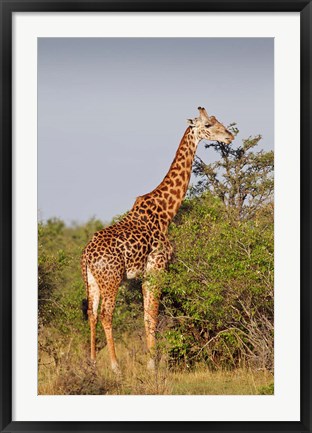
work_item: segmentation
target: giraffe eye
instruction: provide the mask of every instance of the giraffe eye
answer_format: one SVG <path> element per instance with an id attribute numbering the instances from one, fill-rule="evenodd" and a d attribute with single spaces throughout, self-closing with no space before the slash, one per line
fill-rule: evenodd
<path id="1" fill-rule="evenodd" d="M 205 124 L 205 128 L 210 128 L 212 125 L 209 124 Z"/>

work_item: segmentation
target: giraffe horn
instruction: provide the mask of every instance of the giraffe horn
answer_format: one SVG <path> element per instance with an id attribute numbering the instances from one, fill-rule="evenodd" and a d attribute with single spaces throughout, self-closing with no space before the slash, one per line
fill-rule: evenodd
<path id="1" fill-rule="evenodd" d="M 200 113 L 200 117 L 202 118 L 206 118 L 208 119 L 209 117 L 205 109 L 206 108 L 200 107 L 198 107 L 198 109 Z"/>

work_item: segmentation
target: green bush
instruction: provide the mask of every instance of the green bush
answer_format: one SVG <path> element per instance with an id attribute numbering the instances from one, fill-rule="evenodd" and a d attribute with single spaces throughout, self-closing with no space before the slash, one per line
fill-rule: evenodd
<path id="1" fill-rule="evenodd" d="M 242 364 L 266 368 L 273 368 L 273 210 L 269 205 L 252 220 L 237 221 L 219 199 L 207 193 L 200 197 L 187 201 L 188 212 L 178 218 L 178 222 L 171 225 L 170 234 L 174 247 L 175 255 L 167 273 L 163 275 L 161 283 L 164 287 L 162 299 L 163 309 L 162 314 L 170 318 L 170 328 L 165 332 L 172 363 L 180 362 L 183 358 L 183 365 L 191 365 L 198 361 L 205 361 L 212 367 L 236 367 Z"/>

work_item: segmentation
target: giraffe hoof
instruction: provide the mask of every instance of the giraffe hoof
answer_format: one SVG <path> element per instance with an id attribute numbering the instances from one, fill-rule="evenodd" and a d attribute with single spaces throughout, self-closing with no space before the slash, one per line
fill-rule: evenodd
<path id="1" fill-rule="evenodd" d="M 96 366 L 96 360 L 94 359 L 90 359 L 90 363 L 91 367 L 95 368 Z"/>
<path id="2" fill-rule="evenodd" d="M 112 370 L 115 375 L 120 376 L 121 376 L 121 371 L 119 366 L 116 362 L 116 364 L 112 364 Z"/>
<path id="3" fill-rule="evenodd" d="M 155 360 L 152 358 L 150 358 L 147 363 L 147 369 L 151 371 L 154 371 L 155 369 Z"/>

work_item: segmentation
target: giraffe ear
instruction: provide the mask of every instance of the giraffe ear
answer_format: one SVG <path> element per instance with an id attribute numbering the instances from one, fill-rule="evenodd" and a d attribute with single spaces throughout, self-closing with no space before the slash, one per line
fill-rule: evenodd
<path id="1" fill-rule="evenodd" d="M 209 116 L 209 123 L 212 125 L 216 123 L 217 121 L 216 117 L 215 116 L 211 116 L 210 118 Z"/>

